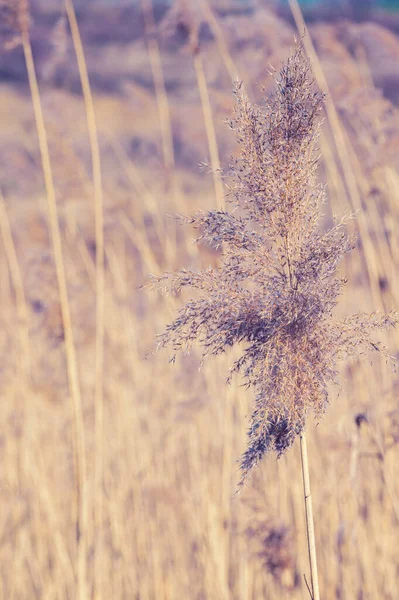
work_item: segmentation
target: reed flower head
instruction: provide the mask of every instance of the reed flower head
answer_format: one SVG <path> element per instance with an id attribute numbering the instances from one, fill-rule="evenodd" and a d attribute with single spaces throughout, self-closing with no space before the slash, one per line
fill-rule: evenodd
<path id="1" fill-rule="evenodd" d="M 0 47 L 6 49 L 12 49 L 20 43 L 19 34 L 27 35 L 30 25 L 29 0 L 0 0 L 0 17 L 1 21 L 0 42 Z"/>
<path id="2" fill-rule="evenodd" d="M 199 231 L 198 238 L 223 249 L 220 267 L 201 271 L 184 270 L 156 278 L 157 285 L 169 291 L 177 292 L 188 285 L 200 294 L 181 308 L 176 318 L 157 339 L 159 347 L 171 346 L 176 351 L 188 351 L 194 342 L 199 342 L 204 358 L 222 353 L 235 344 L 242 343 L 242 354 L 232 367 L 230 375 L 240 371 L 247 385 L 255 390 L 255 400 L 249 431 L 248 446 L 241 460 L 242 482 L 267 451 L 273 450 L 279 455 L 287 450 L 304 427 L 310 412 L 319 418 L 326 410 L 328 384 L 336 379 L 336 365 L 338 360 L 366 350 L 387 351 L 370 337 L 373 331 L 397 324 L 397 315 L 360 314 L 338 321 L 333 313 L 345 281 L 336 274 L 340 260 L 355 247 L 355 241 L 345 231 L 345 218 L 324 233 L 320 231 L 321 207 L 326 201 L 325 188 L 316 182 L 317 148 L 324 97 L 316 87 L 308 61 L 298 42 L 275 78 L 275 91 L 262 108 L 249 102 L 239 84 L 235 88 L 236 104 L 231 124 L 241 148 L 238 158 L 231 161 L 230 170 L 225 176 L 231 210 L 213 210 L 184 219 Z"/>

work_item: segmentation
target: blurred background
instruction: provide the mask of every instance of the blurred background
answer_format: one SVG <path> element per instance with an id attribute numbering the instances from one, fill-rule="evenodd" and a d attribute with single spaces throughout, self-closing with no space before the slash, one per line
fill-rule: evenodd
<path id="1" fill-rule="evenodd" d="M 32 0 L 30 7 L 22 0 L 13 0 L 0 5 L 0 248 L 1 447 L 0 486 L 0 597 L 6 599 L 52 598 L 162 600 L 273 600 L 310 598 L 299 447 L 297 443 L 283 458 L 267 457 L 254 474 L 252 483 L 237 496 L 238 460 L 244 449 L 252 396 L 237 380 L 228 388 L 224 383 L 236 352 L 200 367 L 195 352 L 169 365 L 167 353 L 145 356 L 184 298 L 164 297 L 141 286 L 152 275 L 185 267 L 200 268 L 218 262 L 218 253 L 193 243 L 193 232 L 176 224 L 170 214 L 187 214 L 225 204 L 224 188 L 211 169 L 226 168 L 238 146 L 224 121 L 233 113 L 232 81 L 242 79 L 250 99 L 259 103 L 272 87 L 271 68 L 279 69 L 296 37 L 308 29 L 304 42 L 319 86 L 328 94 L 322 135 L 320 180 L 326 183 L 329 197 L 324 216 L 326 227 L 334 216 L 358 212 L 351 225 L 358 235 L 358 247 L 346 260 L 341 273 L 349 279 L 337 316 L 399 307 L 399 3 L 394 1 L 316 0 L 141 0 Z M 399 461 L 399 376 L 378 357 L 341 366 L 341 388 L 332 390 L 330 407 L 320 424 L 309 420 L 308 432 L 321 590 L 323 600 L 393 600 L 398 597 Z M 383 338 L 398 359 L 398 331 Z"/>

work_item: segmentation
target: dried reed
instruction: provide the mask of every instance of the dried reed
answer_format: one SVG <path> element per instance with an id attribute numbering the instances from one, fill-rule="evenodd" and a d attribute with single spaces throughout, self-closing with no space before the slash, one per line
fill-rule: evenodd
<path id="1" fill-rule="evenodd" d="M 5 0 L 0 6 L 6 10 L 7 23 L 11 31 L 15 32 L 16 39 L 21 43 L 25 59 L 40 151 L 42 167 L 48 203 L 49 220 L 60 299 L 67 364 L 68 376 L 71 398 L 73 419 L 74 461 L 76 484 L 76 528 L 78 597 L 82 600 L 87 597 L 87 544 L 88 510 L 86 459 L 86 446 L 82 404 L 77 362 L 65 268 L 52 167 L 51 162 L 40 93 L 30 38 L 30 8 L 28 0 L 19 0 L 13 3 L 9 0 Z"/>
<path id="2" fill-rule="evenodd" d="M 72 0 L 65 0 L 65 7 L 78 66 L 85 106 L 92 163 L 92 170 L 95 222 L 95 232 L 96 250 L 95 254 L 96 278 L 96 331 L 95 376 L 95 427 L 96 449 L 95 472 L 96 498 L 94 510 L 95 533 L 96 537 L 95 550 L 94 586 L 96 599 L 100 600 L 102 596 L 103 558 L 103 505 L 104 419 L 103 374 L 104 367 L 105 301 L 104 287 L 105 283 L 104 262 L 105 256 L 104 233 L 103 197 L 100 150 L 99 146 L 94 105 L 84 52 L 78 24 Z"/>
<path id="3" fill-rule="evenodd" d="M 398 314 L 358 314 L 338 321 L 333 312 L 345 282 L 336 274 L 340 260 L 355 247 L 355 240 L 345 233 L 345 218 L 325 232 L 320 234 L 321 206 L 327 201 L 324 187 L 316 183 L 317 143 L 320 131 L 319 115 L 323 107 L 324 97 L 315 84 L 309 60 L 305 57 L 300 42 L 296 44 L 287 61 L 275 78 L 275 91 L 262 108 L 251 104 L 238 84 L 235 89 L 236 107 L 230 126 L 236 133 L 242 151 L 236 160 L 232 160 L 225 178 L 233 211 L 213 210 L 182 219 L 200 231 L 198 239 L 224 249 L 220 267 L 197 272 L 184 269 L 177 273 L 154 278 L 154 284 L 165 291 L 174 292 L 190 287 L 199 292 L 199 298 L 190 300 L 179 312 L 177 317 L 158 338 L 158 347 L 172 346 L 174 351 L 188 351 L 196 340 L 202 347 L 202 357 L 221 354 L 235 344 L 244 343 L 241 356 L 232 366 L 229 381 L 234 373 L 241 372 L 248 387 L 253 387 L 256 395 L 249 431 L 248 446 L 241 460 L 241 486 L 267 451 L 274 451 L 281 456 L 300 435 L 313 593 L 315 600 L 319 599 L 305 432 L 305 425 L 310 412 L 320 419 L 328 404 L 328 384 L 337 380 L 337 361 L 369 350 L 381 352 L 389 359 L 388 350 L 370 338 L 373 331 L 396 325 Z"/>

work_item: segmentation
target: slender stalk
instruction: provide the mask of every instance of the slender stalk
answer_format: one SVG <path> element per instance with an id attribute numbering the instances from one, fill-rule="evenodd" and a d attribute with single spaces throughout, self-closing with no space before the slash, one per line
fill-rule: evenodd
<path id="1" fill-rule="evenodd" d="M 155 89 L 161 131 L 164 162 L 165 169 L 169 175 L 172 172 L 175 165 L 173 138 L 170 110 L 162 66 L 160 48 L 155 34 L 156 30 L 152 2 L 151 0 L 142 0 L 142 5 L 149 57 Z"/>
<path id="2" fill-rule="evenodd" d="M 312 503 L 309 472 L 306 435 L 304 430 L 300 435 L 301 460 L 302 466 L 303 482 L 306 516 L 307 533 L 308 543 L 309 558 L 311 573 L 312 599 L 315 600 L 320 600 L 317 565 L 316 548 L 315 542 L 314 525 Z"/>
<path id="3" fill-rule="evenodd" d="M 364 254 L 365 262 L 364 266 L 369 278 L 370 289 L 374 305 L 380 301 L 384 306 L 384 302 L 378 282 L 378 275 L 376 267 L 376 260 L 375 245 L 372 241 L 365 214 L 362 210 L 361 195 L 355 175 L 356 171 L 351 155 L 350 141 L 346 135 L 335 105 L 327 80 L 310 35 L 308 33 L 303 39 L 304 47 L 312 63 L 312 67 L 318 87 L 326 93 L 325 108 L 337 151 L 336 155 L 340 163 L 344 179 L 348 192 L 348 200 L 353 211 L 359 211 L 357 219 L 360 234 L 362 241 L 362 250 Z M 288 0 L 297 28 L 299 32 L 308 32 L 298 0 Z M 379 269 L 383 271 L 380 264 Z"/>
<path id="4" fill-rule="evenodd" d="M 219 23 L 214 11 L 207 0 L 200 0 L 199 4 L 215 38 L 219 51 L 220 55 L 231 80 L 232 82 L 237 80 L 242 81 L 242 78 L 229 50 L 223 31 Z"/>
<path id="5" fill-rule="evenodd" d="M 20 351 L 21 361 L 21 375 L 25 374 L 29 380 L 31 375 L 30 366 L 30 355 L 29 318 L 28 309 L 24 290 L 23 279 L 15 245 L 5 202 L 1 188 L 0 191 L 0 233 L 3 241 L 5 253 L 7 260 L 12 284 L 15 295 L 16 307 L 19 325 L 18 330 L 20 338 L 21 352 Z"/>
<path id="6" fill-rule="evenodd" d="M 175 158 L 171 112 L 166 86 L 161 57 L 161 50 L 158 42 L 156 25 L 152 0 L 141 0 L 147 46 L 155 92 L 161 133 L 164 164 L 168 187 L 172 192 L 177 211 L 180 212 L 180 206 L 184 204 L 181 189 L 175 168 Z M 175 237 L 174 247 L 170 247 L 170 243 L 163 242 L 164 246 L 165 260 L 167 265 L 170 248 L 176 256 L 177 248 L 177 240 Z M 173 260 L 172 255 L 169 259 Z"/>
<path id="7" fill-rule="evenodd" d="M 83 600 L 87 598 L 87 585 L 86 574 L 88 506 L 86 468 L 87 467 L 85 434 L 82 403 L 75 345 L 73 331 L 61 237 L 54 183 L 46 131 L 39 89 L 33 57 L 28 28 L 21 26 L 21 39 L 26 65 L 37 131 L 48 205 L 53 250 L 64 331 L 68 378 L 73 417 L 73 443 L 76 495 L 76 536 L 78 560 L 77 587 L 77 598 Z"/>
<path id="8" fill-rule="evenodd" d="M 220 178 L 220 163 L 218 147 L 209 94 L 201 56 L 199 51 L 194 53 L 193 58 L 202 107 L 210 157 L 213 176 L 216 200 L 218 209 L 224 209 L 225 204 L 223 184 Z"/>
<path id="9" fill-rule="evenodd" d="M 103 386 L 105 322 L 104 315 L 105 309 L 104 234 L 103 197 L 100 154 L 94 105 L 84 52 L 74 6 L 72 0 L 65 0 L 65 6 L 78 65 L 86 113 L 92 162 L 92 173 L 94 197 L 96 256 L 96 342 L 95 365 L 95 438 L 96 455 L 95 462 L 95 481 L 96 499 L 94 509 L 95 539 L 94 574 L 95 596 L 99 600 L 102 596 L 103 556 L 103 492 L 104 450 L 104 409 Z"/>

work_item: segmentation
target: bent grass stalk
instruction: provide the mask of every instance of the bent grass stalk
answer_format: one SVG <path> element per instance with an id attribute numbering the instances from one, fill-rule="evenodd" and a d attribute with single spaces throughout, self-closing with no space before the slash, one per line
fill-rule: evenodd
<path id="1" fill-rule="evenodd" d="M 315 182 L 319 157 L 317 145 L 320 133 L 320 114 L 323 108 L 324 96 L 317 87 L 309 62 L 298 42 L 295 47 L 275 78 L 275 90 L 262 107 L 251 104 L 239 83 L 235 88 L 236 104 L 235 113 L 230 125 L 242 150 L 237 159 L 231 159 L 230 170 L 225 176 L 228 199 L 234 211 L 214 210 L 179 219 L 200 231 L 197 239 L 223 251 L 219 267 L 198 271 L 183 269 L 179 272 L 153 278 L 153 286 L 166 292 L 179 293 L 189 286 L 197 294 L 180 309 L 176 318 L 158 338 L 158 348 L 169 346 L 175 351 L 188 352 L 196 341 L 202 348 L 202 359 L 224 353 L 238 343 L 242 352 L 231 368 L 228 382 L 235 373 L 242 373 L 246 386 L 255 389 L 255 401 L 248 434 L 248 445 L 241 459 L 241 487 L 267 452 L 273 451 L 280 457 L 300 435 L 313 598 L 319 598 L 313 523 L 306 447 L 305 426 L 311 413 L 317 420 L 325 413 L 328 402 L 328 384 L 337 381 L 337 362 L 368 351 L 377 352 L 390 359 L 387 349 L 372 338 L 372 332 L 397 325 L 399 316 L 394 311 L 386 315 L 360 313 L 340 320 L 336 318 L 334 311 L 346 281 L 337 274 L 338 265 L 344 256 L 356 247 L 355 239 L 346 234 L 346 217 L 324 232 L 320 232 L 321 208 L 326 201 L 325 187 Z"/>
<path id="2" fill-rule="evenodd" d="M 27 0 L 19 0 L 15 5 L 10 5 L 15 20 L 14 25 L 19 35 L 24 54 L 36 125 L 50 220 L 50 227 L 60 300 L 62 318 L 64 331 L 68 378 L 71 398 L 73 418 L 73 449 L 76 484 L 76 533 L 78 573 L 77 579 L 78 591 L 78 597 L 82 600 L 87 599 L 87 574 L 86 570 L 88 507 L 86 467 L 86 448 L 82 404 L 75 346 L 73 332 L 61 238 L 53 176 L 40 94 L 30 39 L 29 28 L 29 8 Z"/>

